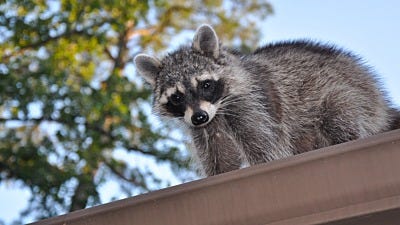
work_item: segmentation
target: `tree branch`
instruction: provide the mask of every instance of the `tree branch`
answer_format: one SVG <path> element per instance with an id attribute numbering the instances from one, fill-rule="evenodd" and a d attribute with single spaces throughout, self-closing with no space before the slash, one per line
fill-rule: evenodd
<path id="1" fill-rule="evenodd" d="M 91 28 L 98 26 L 101 26 L 106 23 L 111 22 L 112 22 L 112 19 L 106 19 L 104 20 L 93 24 L 80 30 L 75 30 L 77 29 L 70 30 L 62 34 L 52 37 L 49 36 L 47 39 L 43 39 L 36 42 L 25 45 L 19 46 L 19 50 L 13 50 L 11 54 L 5 55 L 1 58 L 3 62 L 8 62 L 9 59 L 13 56 L 21 54 L 28 50 L 35 49 L 44 45 L 50 42 L 57 40 L 61 38 L 67 38 L 75 35 L 79 35 L 86 34 L 86 31 Z"/>
<path id="2" fill-rule="evenodd" d="M 86 176 L 81 176 L 78 180 L 78 184 L 71 199 L 71 204 L 69 210 L 71 212 L 76 210 L 83 209 L 86 207 L 88 199 L 89 196 L 98 194 L 97 193 L 96 186 L 93 182 L 93 177 L 89 177 L 92 179 L 88 179 Z"/>
<path id="3" fill-rule="evenodd" d="M 138 182 L 136 179 L 132 178 L 133 179 L 128 178 L 123 174 L 107 162 L 104 162 L 109 169 L 116 175 L 123 180 L 133 184 L 137 186 L 144 187 L 145 189 L 146 185 L 142 182 Z"/>
<path id="4" fill-rule="evenodd" d="M 148 36 L 153 34 L 156 29 L 156 26 L 152 26 L 148 28 L 138 29 L 131 29 L 127 32 L 126 36 L 127 40 L 129 40 L 136 36 Z"/>
<path id="5" fill-rule="evenodd" d="M 62 124 L 67 125 L 71 122 L 60 118 L 56 119 L 49 117 L 41 117 L 39 118 L 31 118 L 27 119 L 13 118 L 5 119 L 7 118 L 0 118 L 0 123 L 3 123 L 13 121 L 15 121 L 27 123 L 33 122 L 31 123 L 50 122 L 54 122 Z M 87 122 L 84 123 L 85 127 L 98 132 L 111 138 L 114 138 L 110 133 L 102 129 L 101 127 L 97 126 L 94 125 Z"/>
<path id="6" fill-rule="evenodd" d="M 104 47 L 104 51 L 109 58 L 114 61 L 115 61 L 115 59 L 112 55 L 108 48 L 106 47 Z"/>
<path id="7" fill-rule="evenodd" d="M 30 123 L 28 122 L 36 123 L 45 122 L 47 121 L 60 123 L 66 125 L 64 124 L 69 124 L 69 121 L 64 120 L 60 119 L 56 119 L 44 117 L 40 117 L 42 118 L 33 118 L 27 119 L 11 118 L 7 119 L 3 118 L 0 118 L 0 123 L 2 123 L 10 121 L 16 121 Z M 167 160 L 169 155 L 155 150 L 148 151 L 148 150 L 141 149 L 140 147 L 136 146 L 128 146 L 125 148 L 130 151 L 134 151 L 139 152 L 143 154 L 155 157 L 161 160 Z M 96 126 L 85 121 L 84 126 L 93 131 L 95 131 L 107 137 L 111 141 L 118 141 L 118 140 L 112 133 L 105 130 L 98 126 Z"/>

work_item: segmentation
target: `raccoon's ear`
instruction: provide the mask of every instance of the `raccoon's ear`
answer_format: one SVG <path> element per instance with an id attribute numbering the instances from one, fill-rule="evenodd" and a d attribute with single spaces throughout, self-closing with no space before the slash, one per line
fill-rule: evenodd
<path id="1" fill-rule="evenodd" d="M 146 81 L 147 82 L 154 87 L 155 83 L 155 79 L 158 73 L 160 72 L 161 68 L 161 62 L 157 59 L 154 57 L 144 54 L 139 54 L 134 58 L 134 62 L 139 73 Z"/>
<path id="2" fill-rule="evenodd" d="M 202 53 L 211 54 L 216 60 L 219 56 L 219 41 L 216 33 L 213 28 L 209 25 L 201 25 L 197 30 L 194 37 L 192 47 L 196 50 Z"/>

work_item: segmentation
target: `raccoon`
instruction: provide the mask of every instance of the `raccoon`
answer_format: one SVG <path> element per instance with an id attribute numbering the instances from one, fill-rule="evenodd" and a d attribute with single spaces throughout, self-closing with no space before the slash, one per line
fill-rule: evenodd
<path id="1" fill-rule="evenodd" d="M 249 54 L 243 54 L 229 49 L 222 46 L 215 31 L 208 25 L 202 25 L 197 29 L 191 45 L 181 47 L 160 60 L 149 55 L 141 54 L 137 55 L 134 60 L 138 72 L 153 88 L 153 111 L 162 116 L 177 118 L 187 127 L 192 136 L 195 148 L 194 155 L 198 160 L 205 175 L 210 176 L 237 169 L 244 165 L 253 165 L 279 159 L 327 146 L 341 143 L 397 128 L 395 120 L 399 123 L 400 113 L 390 105 L 370 68 L 364 65 L 357 56 L 335 47 L 307 41 L 295 41 L 270 44 L 259 48 Z"/>

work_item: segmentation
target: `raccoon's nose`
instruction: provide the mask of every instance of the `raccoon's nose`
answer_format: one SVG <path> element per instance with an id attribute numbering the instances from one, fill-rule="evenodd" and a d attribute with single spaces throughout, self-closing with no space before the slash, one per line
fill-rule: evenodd
<path id="1" fill-rule="evenodd" d="M 195 112 L 191 118 L 193 125 L 200 125 L 207 122 L 209 118 L 208 113 L 202 110 L 201 111 Z"/>

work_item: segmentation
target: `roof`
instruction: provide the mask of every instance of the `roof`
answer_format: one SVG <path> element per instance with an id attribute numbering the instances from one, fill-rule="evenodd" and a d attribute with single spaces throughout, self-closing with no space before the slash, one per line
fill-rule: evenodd
<path id="1" fill-rule="evenodd" d="M 378 225 L 399 224 L 400 218 L 400 129 L 367 138 L 317 150 L 284 159 L 207 178 L 133 197 L 51 218 L 34 223 L 36 225 L 109 225 L 162 225 L 195 225 L 199 224 L 212 225 L 260 224 L 267 225 L 294 225 L 326 224 L 333 225 L 345 224 L 354 225 L 361 224 Z"/>

